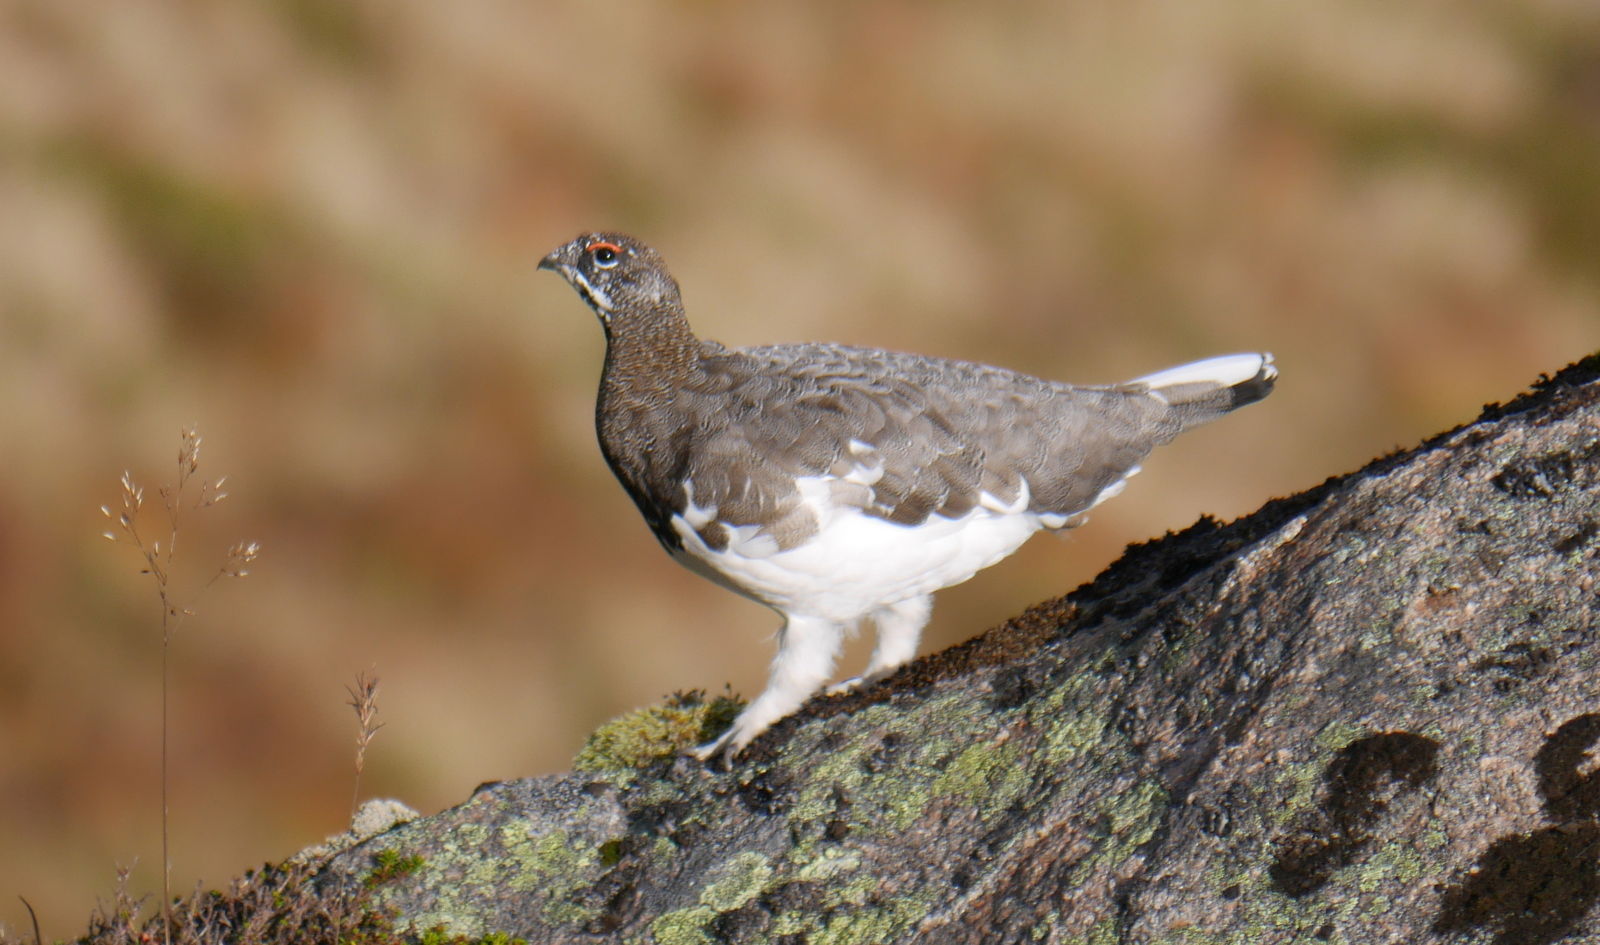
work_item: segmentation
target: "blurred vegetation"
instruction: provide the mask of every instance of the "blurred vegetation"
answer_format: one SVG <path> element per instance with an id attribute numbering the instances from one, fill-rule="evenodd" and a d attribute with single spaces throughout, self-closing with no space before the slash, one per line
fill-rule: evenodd
<path id="1" fill-rule="evenodd" d="M 701 333 L 732 344 L 828 339 L 974 358 L 1064 379 L 1106 382 L 1226 350 L 1273 349 L 1284 377 L 1274 398 L 1158 454 L 1130 489 L 1065 542 L 1043 541 L 941 598 L 928 647 L 943 646 L 1091 576 L 1125 545 L 1210 513 L 1229 517 L 1443 428 L 1596 347 L 1600 303 L 1600 6 L 1578 0 L 1423 2 L 1212 0 L 1191 3 L 809 4 L 224 0 L 214 3 L 12 0 L 0 5 L 0 714 L 0 890 L 28 896 L 50 937 L 72 936 L 125 863 L 135 892 L 158 888 L 159 634 L 139 575 L 97 537 L 121 470 L 159 480 L 178 429 L 197 423 L 234 496 L 185 540 L 206 561 L 241 534 L 263 543 L 251 581 L 211 594 L 174 646 L 174 888 L 225 878 L 344 828 L 351 782 L 343 680 L 374 664 L 385 678 L 386 735 L 369 752 L 362 790 L 437 810 L 483 781 L 562 770 L 600 722 L 680 688 L 759 687 L 776 618 L 678 569 L 660 551 L 604 468 L 589 428 L 601 335 L 572 293 L 532 263 L 583 228 L 625 228 L 671 259 Z M 0 922 L 26 930 L 23 906 L 5 895 Z"/>

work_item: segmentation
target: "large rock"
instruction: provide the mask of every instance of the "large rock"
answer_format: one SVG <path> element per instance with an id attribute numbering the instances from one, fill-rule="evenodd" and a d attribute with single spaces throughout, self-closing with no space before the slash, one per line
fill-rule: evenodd
<path id="1" fill-rule="evenodd" d="M 476 935 L 499 931 L 540 943 L 861 943 L 1554 941 L 1573 932 L 1595 935 L 1591 907 L 1600 895 L 1600 776 L 1590 752 L 1600 741 L 1600 596 L 1600 357 L 1592 357 L 1475 422 L 1224 526 L 1208 521 L 1130 551 L 1093 583 L 855 694 L 818 699 L 759 739 L 728 773 L 676 755 L 724 705 L 683 700 L 615 722 L 584 752 L 579 773 L 486 786 L 461 806 L 393 829 L 338 854 L 320 874 L 324 891 L 369 882 L 401 927 Z M 380 850 L 403 864 L 371 883 Z"/>

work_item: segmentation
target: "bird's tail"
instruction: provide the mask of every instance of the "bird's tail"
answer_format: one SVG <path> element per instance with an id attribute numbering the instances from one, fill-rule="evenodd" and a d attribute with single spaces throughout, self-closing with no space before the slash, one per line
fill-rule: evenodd
<path id="1" fill-rule="evenodd" d="M 1273 389 L 1278 372 L 1269 353 L 1250 353 L 1220 356 L 1174 367 L 1135 379 L 1121 386 L 1125 388 L 1142 389 L 1172 406 L 1183 419 L 1184 429 L 1206 422 L 1233 410 L 1265 398 Z"/>

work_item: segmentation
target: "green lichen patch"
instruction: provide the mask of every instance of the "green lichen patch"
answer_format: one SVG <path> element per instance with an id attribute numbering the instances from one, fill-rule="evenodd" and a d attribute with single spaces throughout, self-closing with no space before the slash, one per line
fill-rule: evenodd
<path id="1" fill-rule="evenodd" d="M 926 904 L 914 898 L 903 897 L 864 906 L 860 909 L 835 911 L 827 920 L 808 940 L 813 945 L 872 945 L 893 940 L 927 914 Z"/>
<path id="2" fill-rule="evenodd" d="M 860 855 L 856 851 L 829 846 L 800 866 L 795 876 L 796 880 L 804 882 L 826 882 L 859 869 L 861 864 Z"/>
<path id="3" fill-rule="evenodd" d="M 884 748 L 873 739 L 862 739 L 847 745 L 840 750 L 824 754 L 804 767 L 804 779 L 788 812 L 789 821 L 794 824 L 809 824 L 828 820 L 837 816 L 842 798 L 847 798 L 853 806 L 858 806 L 864 801 L 869 803 L 879 788 L 871 771 L 871 757 Z M 863 709 L 851 718 L 862 731 L 868 731 L 888 722 L 895 714 L 889 705 L 873 705 Z"/>
<path id="4" fill-rule="evenodd" d="M 991 732 L 970 723 L 971 701 L 958 695 L 930 699 L 920 708 L 930 722 L 915 740 L 896 736 L 863 739 L 822 756 L 806 769 L 788 814 L 791 825 L 801 827 L 825 823 L 876 834 L 900 834 L 913 825 L 940 791 L 953 791 L 958 787 L 953 781 L 942 788 L 935 787 L 958 755 L 977 741 L 987 746 Z M 870 732 L 896 715 L 893 706 L 877 705 L 864 708 L 852 718 L 859 729 Z M 985 748 L 969 757 L 962 775 L 982 780 L 987 769 L 980 756 Z M 959 738 L 948 734 L 959 731 Z"/>
<path id="5" fill-rule="evenodd" d="M 512 823 L 504 826 L 500 832 L 501 842 L 506 852 L 520 867 L 521 876 L 513 883 L 518 887 L 526 887 L 540 883 L 552 877 L 584 872 L 598 863 L 599 855 L 597 851 L 573 839 L 566 830 L 556 830 L 540 835 L 530 835 L 523 824 Z"/>
<path id="6" fill-rule="evenodd" d="M 1020 748 L 1013 742 L 1000 743 L 980 742 L 970 746 L 956 756 L 934 782 L 931 790 L 935 796 L 948 796 L 980 803 L 985 810 L 1003 809 L 1027 788 L 1031 775 L 1022 761 Z"/>
<path id="7" fill-rule="evenodd" d="M 700 903 L 721 913 L 736 909 L 753 899 L 765 889 L 774 875 L 774 870 L 768 857 L 758 852 L 746 851 L 736 855 L 713 871 L 710 880 L 700 894 Z"/>
<path id="8" fill-rule="evenodd" d="M 1075 945 L 1112 945 L 1119 941 L 1116 917 L 1112 916 L 1099 920 L 1083 937 L 1072 940 Z"/>
<path id="9" fill-rule="evenodd" d="M 1112 833 L 1117 836 L 1126 838 L 1134 847 L 1148 840 L 1155 830 L 1158 817 L 1166 809 L 1168 798 L 1167 792 L 1158 784 L 1153 781 L 1141 781 L 1128 790 L 1107 798 L 1100 804 L 1099 811 L 1109 822 Z"/>
<path id="10" fill-rule="evenodd" d="M 439 928 L 451 935 L 475 937 L 492 931 L 484 927 L 481 904 L 474 898 L 475 892 L 487 889 L 509 890 L 536 903 L 544 920 L 557 925 L 579 925 L 597 916 L 598 910 L 575 902 L 574 893 L 593 882 L 602 869 L 599 846 L 564 830 L 533 831 L 526 822 L 513 821 L 492 829 L 476 824 L 473 830 L 452 832 L 450 846 L 429 862 L 425 886 L 438 892 L 425 911 L 410 916 L 412 928 Z"/>
<path id="11" fill-rule="evenodd" d="M 953 748 L 947 740 L 936 738 L 919 748 L 915 756 L 899 769 L 893 778 L 881 778 L 874 780 L 876 804 L 884 815 L 875 827 L 876 831 L 894 834 L 903 833 L 922 816 L 932 797 L 933 784 L 940 773 L 944 763 L 953 753 Z"/>
<path id="12" fill-rule="evenodd" d="M 1043 941 L 1059 928 L 1061 917 L 1059 911 L 1053 910 L 1048 913 L 1036 924 L 1029 931 L 1029 936 L 1031 941 Z"/>
<path id="13" fill-rule="evenodd" d="M 1415 848 L 1406 843 L 1394 842 L 1386 845 L 1371 855 L 1365 862 L 1358 865 L 1355 879 L 1357 888 L 1366 893 L 1375 892 L 1386 886 L 1392 889 L 1402 889 L 1409 886 L 1419 878 L 1425 869 L 1424 861 Z"/>
<path id="14" fill-rule="evenodd" d="M 714 909 L 702 905 L 665 913 L 651 922 L 650 931 L 657 945 L 714 945 L 714 941 L 708 932 L 707 927 L 717 914 Z"/>
<path id="15" fill-rule="evenodd" d="M 569 901 L 569 895 L 592 881 L 600 863 L 600 852 L 562 829 L 539 835 L 529 835 L 522 824 L 507 824 L 500 832 L 500 841 L 515 870 L 503 880 L 506 888 L 524 890 L 538 894 L 546 900 L 543 912 L 546 918 L 555 924 L 578 924 L 598 914 Z"/>
<path id="16" fill-rule="evenodd" d="M 1140 781 L 1125 790 L 1102 799 L 1097 809 L 1105 836 L 1097 849 L 1074 870 L 1073 883 L 1087 883 L 1092 877 L 1103 875 L 1126 859 L 1154 836 L 1167 807 L 1168 793 L 1154 781 Z"/>
<path id="17" fill-rule="evenodd" d="M 1053 766 L 1060 766 L 1103 749 L 1108 743 L 1118 740 L 1108 718 L 1096 708 L 1097 702 L 1092 696 L 1094 677 L 1088 673 L 1079 673 L 1031 713 L 1045 731 L 1045 738 L 1038 751 L 1041 762 Z"/>

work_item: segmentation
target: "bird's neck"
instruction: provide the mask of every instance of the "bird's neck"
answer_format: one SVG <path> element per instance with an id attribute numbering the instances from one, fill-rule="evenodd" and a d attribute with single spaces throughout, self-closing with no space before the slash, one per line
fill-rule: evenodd
<path id="1" fill-rule="evenodd" d="M 683 396 L 703 377 L 700 342 L 694 337 L 679 306 L 675 305 L 645 314 L 633 312 L 607 323 L 607 350 L 596 412 L 596 425 L 602 451 L 611 467 L 645 515 L 662 536 L 666 513 L 681 497 L 673 474 L 681 469 L 685 429 L 688 425 Z"/>
<path id="2" fill-rule="evenodd" d="M 606 322 L 607 348 L 600 392 L 602 410 L 610 403 L 616 409 L 631 411 L 669 407 L 686 384 L 690 384 L 700 371 L 700 342 L 691 331 L 680 304 L 665 301 L 653 309 L 619 315 Z"/>

